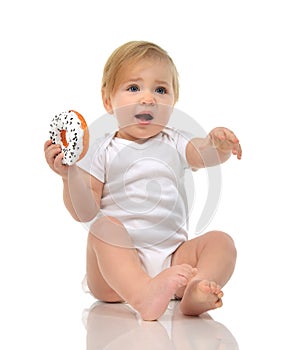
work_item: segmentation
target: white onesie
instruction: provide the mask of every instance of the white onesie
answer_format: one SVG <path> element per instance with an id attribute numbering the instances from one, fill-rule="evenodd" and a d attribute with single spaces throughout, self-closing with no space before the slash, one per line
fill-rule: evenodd
<path id="1" fill-rule="evenodd" d="M 102 215 L 115 217 L 122 222 L 132 239 L 140 257 L 144 269 L 153 277 L 164 269 L 170 266 L 172 254 L 182 242 L 187 241 L 187 224 L 189 212 L 188 203 L 188 195 L 185 190 L 185 175 L 188 168 L 186 160 L 186 146 L 191 138 L 190 134 L 169 128 L 165 128 L 162 132 L 155 136 L 146 140 L 135 142 L 115 137 L 115 132 L 99 139 L 90 147 L 85 157 L 78 162 L 78 166 L 91 174 L 104 184 L 100 210 Z"/>

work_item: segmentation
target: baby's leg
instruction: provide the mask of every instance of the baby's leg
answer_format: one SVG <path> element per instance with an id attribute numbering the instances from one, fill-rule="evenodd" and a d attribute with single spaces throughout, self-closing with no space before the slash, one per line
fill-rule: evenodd
<path id="1" fill-rule="evenodd" d="M 198 269 L 196 276 L 191 279 L 186 287 L 177 291 L 176 295 L 182 298 L 180 306 L 183 313 L 189 315 L 198 315 L 209 310 L 222 306 L 222 301 L 223 293 L 221 289 L 227 282 L 230 278 L 234 270 L 236 259 L 236 250 L 233 241 L 229 235 L 219 231 L 213 231 L 186 242 L 181 245 L 174 254 L 172 261 L 172 265 L 186 263 Z"/>
<path id="2" fill-rule="evenodd" d="M 187 264 L 179 264 L 170 268 L 165 270 L 151 279 L 143 269 L 139 257 L 124 226 L 116 219 L 109 217 L 103 217 L 95 222 L 92 226 L 89 238 L 87 275 L 88 273 L 88 286 L 97 298 L 106 301 L 126 301 L 138 311 L 144 320 L 153 320 L 159 318 L 164 312 L 168 305 L 169 301 L 179 288 L 186 285 L 193 275 L 193 270 L 191 266 Z"/>
<path id="3" fill-rule="evenodd" d="M 96 246 L 98 242 L 97 238 L 91 233 L 89 233 L 87 243 L 87 249 L 86 270 L 87 284 L 92 294 L 96 299 L 108 302 L 122 302 L 124 301 L 121 296 L 118 295 L 109 285 L 104 279 L 99 267 L 96 251 Z"/>

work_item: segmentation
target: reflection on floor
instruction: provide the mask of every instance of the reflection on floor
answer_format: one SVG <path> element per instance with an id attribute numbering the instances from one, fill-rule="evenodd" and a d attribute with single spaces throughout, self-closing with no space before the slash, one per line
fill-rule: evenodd
<path id="1" fill-rule="evenodd" d="M 151 322 L 143 321 L 131 307 L 127 304 L 111 304 L 99 302 L 94 303 L 90 309 L 84 311 L 84 321 L 87 332 L 87 350 L 100 350 L 102 349 L 115 350 L 125 349 L 130 350 L 134 349 L 168 350 L 176 349 L 183 350 L 193 349 L 202 350 L 237 350 L 238 346 L 234 337 L 226 327 L 212 319 L 207 312 L 199 317 L 190 317 L 182 315 L 179 309 L 177 301 L 171 301 L 168 308 L 163 316 L 157 321 Z"/>

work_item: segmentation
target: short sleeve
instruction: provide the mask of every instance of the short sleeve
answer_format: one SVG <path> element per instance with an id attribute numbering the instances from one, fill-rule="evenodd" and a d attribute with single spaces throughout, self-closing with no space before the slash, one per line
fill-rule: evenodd
<path id="1" fill-rule="evenodd" d="M 187 165 L 186 153 L 186 149 L 187 145 L 192 138 L 194 137 L 193 134 L 183 130 L 180 130 L 172 128 L 167 128 L 166 131 L 173 140 L 178 151 Z"/>
<path id="2" fill-rule="evenodd" d="M 105 181 L 105 165 L 106 157 L 104 143 L 104 138 L 100 139 L 98 139 L 93 143 L 90 145 L 88 150 L 86 154 L 81 160 L 76 163 L 78 167 L 89 173 L 100 181 L 104 183 Z"/>

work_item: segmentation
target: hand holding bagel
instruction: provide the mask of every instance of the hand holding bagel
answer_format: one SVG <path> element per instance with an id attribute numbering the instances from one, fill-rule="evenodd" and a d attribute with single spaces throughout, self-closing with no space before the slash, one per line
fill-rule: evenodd
<path id="1" fill-rule="evenodd" d="M 73 110 L 69 110 L 58 114 L 54 116 L 50 124 L 50 140 L 46 141 L 44 147 L 46 161 L 52 170 L 64 178 L 66 178 L 68 173 L 67 165 L 72 166 L 85 155 L 88 149 L 89 141 L 89 134 L 86 121 L 81 114 Z"/>

